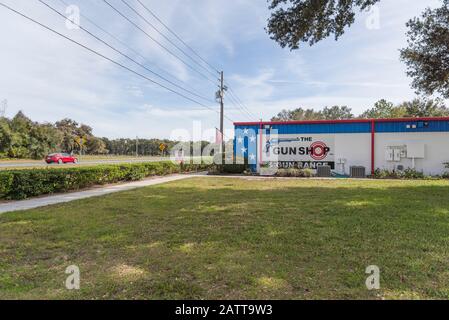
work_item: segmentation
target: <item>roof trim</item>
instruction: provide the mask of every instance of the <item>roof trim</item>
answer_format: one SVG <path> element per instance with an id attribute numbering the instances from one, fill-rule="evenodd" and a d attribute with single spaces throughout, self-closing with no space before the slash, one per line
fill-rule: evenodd
<path id="1" fill-rule="evenodd" d="M 358 119 L 336 120 L 321 120 L 299 121 L 286 121 L 248 122 L 234 122 L 234 126 L 242 126 L 265 125 L 296 125 L 305 124 L 303 125 L 312 124 L 323 124 L 358 123 L 369 123 L 376 122 L 374 123 L 391 122 L 405 122 L 428 121 L 449 121 L 449 117 L 417 117 L 415 118 L 393 118 L 371 119 Z"/>

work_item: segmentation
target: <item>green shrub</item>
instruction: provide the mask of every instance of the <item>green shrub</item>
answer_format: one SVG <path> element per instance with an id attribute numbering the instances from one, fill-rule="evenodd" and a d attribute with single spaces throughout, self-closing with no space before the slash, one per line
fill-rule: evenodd
<path id="1" fill-rule="evenodd" d="M 420 172 L 415 169 L 408 168 L 403 171 L 392 171 L 384 169 L 378 169 L 375 171 L 374 178 L 379 179 L 425 179 L 426 177 L 423 172 Z"/>
<path id="2" fill-rule="evenodd" d="M 191 163 L 182 163 L 180 169 L 181 167 L 181 172 L 195 172 L 208 170 L 213 167 L 213 165 L 204 163 L 199 164 Z"/>
<path id="3" fill-rule="evenodd" d="M 209 171 L 209 174 L 243 174 L 248 171 L 249 171 L 249 169 L 248 165 L 242 164 L 226 164 L 222 165 L 213 165 Z"/>
<path id="4" fill-rule="evenodd" d="M 445 171 L 441 177 L 444 179 L 449 179 L 449 171 L 446 171 L 446 173 Z M 447 163 L 443 163 L 446 169 L 449 169 L 449 162 L 445 162 Z"/>
<path id="5" fill-rule="evenodd" d="M 276 176 L 281 177 L 295 177 L 308 178 L 313 176 L 313 171 L 310 169 L 304 169 L 290 168 L 288 169 L 279 169 L 276 174 Z"/>
<path id="6" fill-rule="evenodd" d="M 305 177 L 309 178 L 314 176 L 313 170 L 306 168 L 308 169 L 304 169 L 302 170 L 303 172 L 304 177 Z"/>
<path id="7" fill-rule="evenodd" d="M 403 171 L 402 176 L 405 179 L 422 179 L 426 178 L 423 172 L 420 172 L 414 169 L 408 168 Z"/>
<path id="8" fill-rule="evenodd" d="M 3 198 L 5 198 L 7 194 L 11 188 L 13 180 L 13 175 L 11 172 L 5 171 L 0 171 L 0 199 Z"/>
<path id="9" fill-rule="evenodd" d="M 97 185 L 101 185 L 126 181 L 137 181 L 149 176 L 162 175 L 166 175 L 179 172 L 189 172 L 193 171 L 206 170 L 209 166 L 202 164 L 189 164 L 181 166 L 170 162 L 150 162 L 144 163 L 113 165 L 104 165 L 92 167 L 41 169 L 18 170 L 10 171 L 0 171 L 0 199 L 24 199 L 35 196 L 81 189 Z"/>
<path id="10" fill-rule="evenodd" d="M 399 177 L 396 171 L 392 171 L 384 169 L 376 169 L 373 177 L 376 179 L 398 179 Z"/>

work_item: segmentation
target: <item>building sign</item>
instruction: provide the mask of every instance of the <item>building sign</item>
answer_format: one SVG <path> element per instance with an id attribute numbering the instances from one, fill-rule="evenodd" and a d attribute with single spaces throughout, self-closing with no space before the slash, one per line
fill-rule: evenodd
<path id="1" fill-rule="evenodd" d="M 265 142 L 262 148 L 263 162 L 270 163 L 270 167 L 285 168 L 294 168 L 305 169 L 307 168 L 315 170 L 319 166 L 328 165 L 335 170 L 334 147 L 335 149 L 334 137 L 331 135 L 307 135 L 303 136 L 291 135 L 280 135 L 276 137 L 265 136 Z"/>

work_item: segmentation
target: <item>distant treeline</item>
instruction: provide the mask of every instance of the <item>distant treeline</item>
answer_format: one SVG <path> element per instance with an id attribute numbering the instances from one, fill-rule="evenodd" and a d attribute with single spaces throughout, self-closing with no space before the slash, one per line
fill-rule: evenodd
<path id="1" fill-rule="evenodd" d="M 151 156 L 168 155 L 168 151 L 180 142 L 163 139 L 165 140 L 155 139 L 140 139 L 140 137 L 137 141 L 137 151 L 139 156 Z M 108 152 L 106 153 L 113 155 L 130 155 L 128 156 L 136 155 L 136 139 L 117 139 L 111 140 L 107 138 L 100 138 L 105 144 L 105 148 Z M 197 144 L 201 144 L 201 151 L 210 143 L 205 141 L 201 142 L 189 143 L 186 144 L 190 144 L 190 148 L 193 149 L 193 146 Z M 160 147 L 161 144 L 164 144 L 167 148 L 166 152 L 161 152 Z"/>
<path id="2" fill-rule="evenodd" d="M 11 119 L 4 117 L 0 117 L 0 158 L 33 159 L 41 159 L 50 153 L 57 152 L 63 152 L 87 155 L 119 155 L 136 156 L 136 139 L 112 139 L 96 137 L 92 134 L 93 129 L 89 126 L 84 124 L 80 124 L 73 120 L 69 119 L 64 119 L 55 123 L 41 123 L 35 122 L 28 118 L 23 112 L 20 111 Z M 160 151 L 160 146 L 162 143 L 166 145 L 168 151 L 179 142 L 174 141 L 155 139 L 138 139 L 137 144 L 137 152 L 139 156 L 154 156 L 169 155 Z M 210 143 L 202 141 L 196 143 L 201 144 L 202 149 Z"/>
<path id="3" fill-rule="evenodd" d="M 290 110 L 283 110 L 271 119 L 274 121 L 286 121 L 297 120 L 301 121 L 314 120 L 339 120 L 359 118 L 371 119 L 384 118 L 397 118 L 420 117 L 436 117 L 449 116 L 449 108 L 444 104 L 443 100 L 437 99 L 422 99 L 418 98 L 411 101 L 401 103 L 396 105 L 383 99 L 378 101 L 371 107 L 360 115 L 357 116 L 352 113 L 352 109 L 346 106 L 338 106 L 326 107 L 322 110 L 316 111 L 310 108 L 298 108 Z"/>
<path id="4" fill-rule="evenodd" d="M 136 139 L 112 139 L 96 137 L 92 134 L 93 128 L 70 119 L 64 119 L 55 123 L 40 123 L 32 121 L 20 111 L 11 119 L 0 116 L 0 158 L 33 159 L 41 159 L 51 152 L 63 152 L 87 155 L 123 155 L 132 156 L 136 155 Z M 298 108 L 291 110 L 284 110 L 271 119 L 275 121 L 304 120 L 333 120 L 359 118 L 385 118 L 418 117 L 449 116 L 449 110 L 442 100 L 417 99 L 396 105 L 385 100 L 380 100 L 372 107 L 359 116 L 354 115 L 351 108 L 344 106 L 327 107 L 320 111 L 304 108 Z M 165 144 L 168 151 L 179 142 L 174 141 L 155 139 L 137 139 L 137 152 L 139 156 L 153 156 L 168 155 L 160 150 L 161 143 Z M 208 142 L 188 143 L 192 151 L 195 145 L 201 144 L 201 150 L 208 146 Z"/>

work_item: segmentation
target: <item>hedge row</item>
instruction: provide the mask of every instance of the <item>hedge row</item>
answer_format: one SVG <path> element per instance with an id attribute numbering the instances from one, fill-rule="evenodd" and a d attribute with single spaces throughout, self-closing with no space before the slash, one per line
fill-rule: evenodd
<path id="1" fill-rule="evenodd" d="M 203 170 L 207 169 L 208 165 L 183 164 L 182 166 L 169 162 L 151 162 L 143 163 L 112 165 L 103 165 L 91 167 L 64 168 L 46 169 L 32 169 L 22 170 L 0 171 L 0 199 L 13 199 L 15 200 L 47 194 L 70 191 L 100 185 L 128 181 L 137 181 L 150 176 L 157 176 L 175 173 Z"/>
<path id="2" fill-rule="evenodd" d="M 249 166 L 244 164 L 224 164 L 222 165 L 212 165 L 209 171 L 209 174 L 237 174 L 242 174 L 246 172 L 244 171 L 249 171 Z"/>

